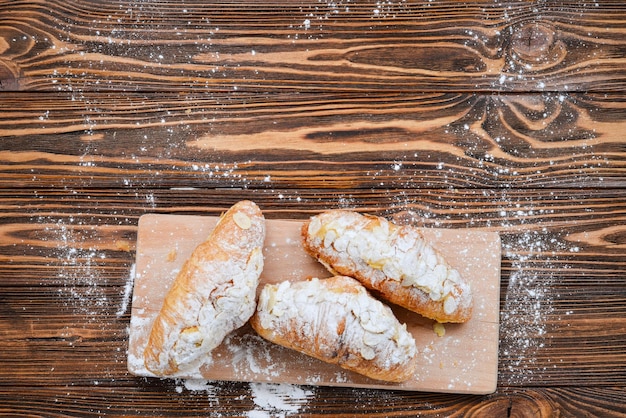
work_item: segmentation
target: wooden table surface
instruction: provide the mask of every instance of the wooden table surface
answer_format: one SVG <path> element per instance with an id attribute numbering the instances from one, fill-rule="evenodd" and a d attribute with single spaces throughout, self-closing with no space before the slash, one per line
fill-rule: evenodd
<path id="1" fill-rule="evenodd" d="M 622 0 L 574 1 L 311 0 L 141 1 L 0 1 L 0 414 L 14 416 L 311 416 L 368 414 L 372 416 L 625 416 L 626 389 L 626 5 Z M 498 231 L 502 242 L 498 387 L 494 394 L 483 396 L 305 386 L 282 386 L 138 378 L 127 373 L 126 362 L 138 218 L 145 213 L 216 215 L 243 197 L 257 202 L 269 219 L 303 219 L 324 209 L 346 207 L 386 216 L 411 210 L 421 226 Z"/>

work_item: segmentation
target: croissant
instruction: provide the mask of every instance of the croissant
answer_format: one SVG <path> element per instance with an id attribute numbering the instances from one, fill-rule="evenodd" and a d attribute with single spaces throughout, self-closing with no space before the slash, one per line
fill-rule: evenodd
<path id="1" fill-rule="evenodd" d="M 264 262 L 262 251 L 265 235 L 265 220 L 258 206 L 250 201 L 239 201 L 224 214 L 206 241 L 200 244 L 186 261 L 165 297 L 162 307 L 153 324 L 144 353 L 145 367 L 155 375 L 166 376 L 200 366 L 210 360 L 210 352 L 221 344 L 226 335 L 245 324 L 256 309 L 256 292 Z"/>
<path id="2" fill-rule="evenodd" d="M 303 245 L 307 252 L 316 258 L 333 273 L 354 277 L 370 290 L 377 291 L 384 299 L 439 322 L 466 322 L 471 318 L 473 304 L 470 286 L 431 244 L 427 242 L 419 230 L 410 226 L 398 226 L 381 217 L 360 214 L 350 210 L 329 210 L 313 217 L 302 226 Z"/>
<path id="3" fill-rule="evenodd" d="M 408 332 L 405 325 L 399 323 L 390 308 L 375 298 L 356 280 L 345 276 L 337 276 L 327 279 L 312 279 L 300 282 L 283 282 L 279 284 L 268 284 L 261 291 L 256 312 L 250 320 L 253 329 L 261 336 L 270 341 L 324 361 L 378 380 L 400 382 L 408 379 L 415 374 L 417 349 L 413 336 Z"/>

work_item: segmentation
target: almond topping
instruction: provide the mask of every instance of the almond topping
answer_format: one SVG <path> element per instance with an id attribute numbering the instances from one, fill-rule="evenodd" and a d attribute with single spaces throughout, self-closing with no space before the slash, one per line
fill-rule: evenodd
<path id="1" fill-rule="evenodd" d="M 233 220 L 237 226 L 238 226 L 242 229 L 246 230 L 250 228 L 251 226 L 251 220 L 245 213 L 241 212 L 237 212 L 233 214 Z"/>

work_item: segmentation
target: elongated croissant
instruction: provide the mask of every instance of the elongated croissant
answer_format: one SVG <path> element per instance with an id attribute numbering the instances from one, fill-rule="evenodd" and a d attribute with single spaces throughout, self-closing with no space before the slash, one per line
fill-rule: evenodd
<path id="1" fill-rule="evenodd" d="M 415 374 L 417 349 L 413 338 L 404 325 L 399 323 L 390 308 L 375 298 L 355 279 L 341 276 L 325 279 L 314 279 L 298 282 L 286 282 L 266 285 L 261 292 L 256 314 L 251 318 L 251 324 L 258 334 L 270 341 L 295 350 L 329 363 L 335 364 L 374 379 L 396 382 L 407 380 Z"/>
<path id="2" fill-rule="evenodd" d="M 166 296 L 162 307 L 154 322 L 144 353 L 145 367 L 156 375 L 167 376 L 189 368 L 198 367 L 210 359 L 210 352 L 222 342 L 226 335 L 245 324 L 256 309 L 256 293 L 263 264 L 262 249 L 265 237 L 265 220 L 257 205 L 249 201 L 241 201 L 229 209 L 221 218 L 207 240 L 198 246 L 183 266 Z"/>
<path id="3" fill-rule="evenodd" d="M 381 217 L 360 214 L 350 210 L 329 210 L 313 217 L 303 225 L 302 234 L 304 248 L 334 273 L 354 277 L 369 289 L 379 292 L 381 296 L 391 302 L 439 322 L 465 322 L 470 319 L 473 305 L 470 286 L 424 238 L 418 229 L 410 226 L 398 226 Z"/>

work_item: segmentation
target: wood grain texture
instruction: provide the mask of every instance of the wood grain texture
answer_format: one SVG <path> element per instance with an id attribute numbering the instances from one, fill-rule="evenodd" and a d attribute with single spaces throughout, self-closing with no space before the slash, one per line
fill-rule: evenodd
<path id="1" fill-rule="evenodd" d="M 77 91 L 246 91 L 349 91 L 367 93 L 375 90 L 400 91 L 623 91 L 626 82 L 625 29 L 626 8 L 620 0 L 596 2 L 524 1 L 466 1 L 461 6 L 455 1 L 326 2 L 310 1 L 286 2 L 197 1 L 152 3 L 124 1 L 109 4 L 94 0 L 33 2 L 4 1 L 0 5 L 0 77 L 2 90 Z"/>
<path id="2" fill-rule="evenodd" d="M 314 402 L 310 400 L 303 406 L 298 415 L 316 417 L 341 414 L 343 410 L 342 405 L 348 400 L 353 402 L 349 416 L 361 415 L 366 412 L 378 417 L 400 416 L 449 417 L 479 417 L 483 416 L 545 418 L 556 416 L 582 416 L 622 417 L 625 411 L 623 407 L 614 408 L 622 401 L 623 388 L 606 389 L 606 399 L 598 401 L 595 389 L 581 388 L 553 389 L 528 389 L 499 393 L 487 397 L 393 392 L 381 392 L 372 397 L 372 391 L 355 390 L 336 388 L 330 389 L 318 388 L 310 397 L 319 400 Z M 182 411 L 188 416 L 205 416 L 216 411 L 216 399 L 220 399 L 219 406 L 223 416 L 241 416 L 255 410 L 255 405 L 251 398 L 251 390 L 244 384 L 217 383 L 212 386 L 213 395 L 186 390 L 180 382 L 163 382 L 149 385 L 138 381 L 133 389 L 118 390 L 101 385 L 82 392 L 72 387 L 38 387 L 26 394 L 20 388 L 0 387 L 0 399 L 5 410 L 21 409 L 26 413 L 56 417 L 71 415 L 140 416 L 180 416 Z M 48 399 L 56 399 L 54 403 L 45 402 Z M 111 401 L 106 407 L 103 401 Z"/>
<path id="3" fill-rule="evenodd" d="M 386 392 L 338 388 L 307 388 L 307 397 L 292 399 L 296 403 L 303 404 L 296 415 L 309 417 L 342 416 L 409 417 L 419 416 L 428 417 L 482 417 L 487 416 L 523 418 L 547 418 L 557 416 L 571 417 L 582 416 L 622 417 L 626 411 L 622 404 L 623 387 L 603 389 L 599 398 L 597 389 L 583 387 L 551 389 L 531 388 L 497 393 L 489 396 L 422 394 L 418 392 Z M 247 384 L 216 382 L 210 385 L 210 396 L 204 391 L 186 390 L 182 382 L 169 381 L 148 384 L 144 381 L 136 381 L 130 388 L 102 383 L 91 387 L 87 390 L 70 386 L 50 387 L 35 387 L 25 392 L 24 388 L 0 387 L 0 400 L 5 411 L 17 410 L 36 416 L 62 417 L 70 415 L 135 416 L 205 416 L 216 412 L 217 408 L 223 416 L 245 416 L 250 413 L 268 414 L 253 402 L 253 391 Z M 350 412 L 346 412 L 345 403 L 351 401 Z"/>
<path id="4" fill-rule="evenodd" d="M 140 94 L 44 94 L 4 94 L 0 106 L 0 137 L 3 143 L 0 153 L 0 187 L 209 187 L 266 188 L 270 187 L 372 189 L 397 188 L 442 188 L 623 187 L 626 183 L 626 150 L 623 139 L 626 116 L 626 96 L 587 94 L 482 95 L 453 93 L 408 95 L 369 94 L 366 98 L 353 95 L 279 94 L 268 96 L 241 94 L 202 95 L 197 93 L 148 95 Z"/>
<path id="5" fill-rule="evenodd" d="M 569 417 L 626 415 L 626 298 L 624 249 L 626 245 L 626 4 L 619 0 L 593 2 L 450 0 L 367 1 L 170 1 L 154 2 L 82 0 L 22 1 L 0 0 L 0 369 L 0 415 L 204 416 L 215 413 L 225 416 L 277 413 L 302 415 Z M 269 218 L 301 219 L 327 208 L 345 207 L 419 222 L 424 227 L 473 228 L 499 232 L 502 238 L 501 321 L 498 392 L 487 397 L 304 387 L 299 397 L 282 399 L 291 411 L 259 407 L 254 385 L 213 382 L 197 391 L 185 388 L 185 382 L 132 378 L 126 371 L 130 289 L 138 217 L 146 213 L 217 215 L 242 197 L 257 201 Z"/>
<path id="6" fill-rule="evenodd" d="M 485 398 L 460 398 L 441 395 L 405 396 L 383 392 L 333 392 L 321 388 L 305 402 L 302 412 L 311 415 L 346 411 L 347 405 L 376 416 L 447 413 L 476 414 L 510 413 L 525 416 L 577 415 L 583 413 L 618 416 L 621 411 L 625 371 L 624 366 L 626 299 L 623 286 L 625 197 L 623 189 L 560 189 L 480 190 L 455 188 L 418 190 L 320 190 L 274 189 L 270 190 L 58 189 L 5 189 L 0 197 L 2 234 L 0 274 L 3 278 L 0 323 L 4 349 L 0 355 L 0 380 L 7 411 L 29 411 L 52 415 L 59 411 L 121 415 L 119 410 L 168 415 L 184 410 L 199 415 L 219 402 L 220 410 L 234 415 L 255 408 L 248 385 L 213 388 L 208 400 L 206 391 L 177 393 L 184 383 L 137 380 L 126 373 L 128 310 L 127 287 L 133 261 L 137 217 L 146 212 L 167 213 L 218 214 L 241 197 L 257 200 L 270 218 L 288 217 L 301 219 L 324 208 L 353 206 L 365 211 L 401 217 L 416 216 L 426 227 L 477 228 L 499 231 L 503 239 L 502 324 L 498 394 Z M 544 387 L 529 394 L 529 386 Z M 21 391 L 17 396 L 15 383 Z"/>

